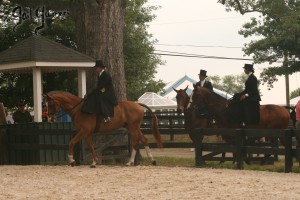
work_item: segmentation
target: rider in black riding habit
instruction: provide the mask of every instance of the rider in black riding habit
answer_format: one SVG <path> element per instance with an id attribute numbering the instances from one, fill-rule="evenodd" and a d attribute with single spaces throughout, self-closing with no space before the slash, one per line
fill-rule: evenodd
<path id="1" fill-rule="evenodd" d="M 234 95 L 234 98 L 237 98 L 239 102 L 240 101 L 242 109 L 243 121 L 246 125 L 249 124 L 259 124 L 260 118 L 260 102 L 261 100 L 258 88 L 258 81 L 255 75 L 254 74 L 254 69 L 252 64 L 245 64 L 243 68 L 245 73 L 248 77 L 245 83 L 245 89 L 241 92 Z"/>
<path id="2" fill-rule="evenodd" d="M 196 83 L 196 87 L 203 87 L 208 89 L 212 91 L 213 91 L 213 87 L 211 82 L 207 80 L 206 81 L 207 75 L 206 76 L 207 71 L 205 70 L 200 70 L 199 77 L 199 79 L 200 81 Z M 204 104 L 202 107 L 198 107 L 198 111 L 196 112 L 196 116 L 199 118 L 204 118 L 208 119 L 211 123 L 213 117 L 209 112 L 206 106 Z"/>
<path id="3" fill-rule="evenodd" d="M 105 123 L 110 122 L 114 114 L 114 108 L 117 104 L 117 100 L 115 94 L 114 89 L 110 75 L 105 71 L 105 66 L 102 61 L 103 60 L 96 60 L 96 63 L 94 67 L 98 76 L 97 80 L 97 84 L 94 90 L 89 94 L 87 96 L 82 107 L 82 112 L 93 114 L 96 114 L 97 116 L 102 115 Z"/>

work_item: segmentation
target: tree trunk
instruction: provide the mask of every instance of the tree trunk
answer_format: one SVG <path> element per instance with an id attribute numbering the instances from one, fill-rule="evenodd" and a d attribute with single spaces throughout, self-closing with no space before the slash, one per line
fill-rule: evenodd
<path id="1" fill-rule="evenodd" d="M 73 0 L 71 8 L 71 14 L 75 21 L 76 33 L 78 48 L 78 50 L 94 58 L 103 60 L 107 70 L 112 77 L 115 90 L 118 100 L 122 100 L 126 99 L 126 93 L 125 74 L 124 65 L 123 42 L 124 19 L 124 15 L 126 4 L 126 0 L 91 0 L 87 1 L 83 0 Z M 96 75 L 93 68 L 87 71 L 87 93 L 95 87 L 96 81 Z"/>

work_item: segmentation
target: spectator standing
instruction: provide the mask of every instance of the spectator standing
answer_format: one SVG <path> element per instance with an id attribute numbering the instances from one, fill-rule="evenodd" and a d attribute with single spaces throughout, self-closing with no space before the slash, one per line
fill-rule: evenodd
<path id="1" fill-rule="evenodd" d="M 5 111 L 7 124 L 14 124 L 14 121 L 12 116 L 6 109 Z"/>
<path id="2" fill-rule="evenodd" d="M 18 109 L 13 115 L 13 119 L 15 124 L 24 123 L 28 123 L 33 121 L 33 117 L 31 115 L 27 109 L 26 111 L 26 104 L 24 100 L 20 100 L 20 102 L 18 104 Z"/>
<path id="3" fill-rule="evenodd" d="M 296 129 L 300 129 L 300 100 L 299 100 L 296 105 L 296 122 L 295 127 Z"/>
<path id="4" fill-rule="evenodd" d="M 48 122 L 48 120 L 47 107 L 45 103 L 42 103 L 42 122 Z"/>

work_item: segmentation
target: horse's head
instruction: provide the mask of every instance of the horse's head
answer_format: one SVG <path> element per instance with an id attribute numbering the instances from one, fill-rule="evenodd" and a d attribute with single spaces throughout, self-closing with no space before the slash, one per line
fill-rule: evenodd
<path id="1" fill-rule="evenodd" d="M 198 87 L 194 85 L 194 88 L 191 101 L 191 107 L 204 107 L 202 106 L 207 105 L 207 100 L 206 95 L 207 97 L 206 93 L 210 91 L 209 90 L 205 88 L 201 87 Z"/>
<path id="2" fill-rule="evenodd" d="M 185 108 L 186 109 L 189 102 L 190 98 L 186 92 L 187 88 L 188 90 L 188 85 L 185 89 L 181 89 L 177 90 L 173 88 L 173 90 L 177 93 L 176 97 L 177 105 L 177 111 L 179 114 L 184 112 Z"/>
<path id="3" fill-rule="evenodd" d="M 49 94 L 45 94 L 44 97 L 45 101 L 46 101 L 48 113 L 48 117 L 50 122 L 54 122 L 54 117 L 57 112 L 60 108 L 55 102 L 54 98 L 50 95 Z"/>

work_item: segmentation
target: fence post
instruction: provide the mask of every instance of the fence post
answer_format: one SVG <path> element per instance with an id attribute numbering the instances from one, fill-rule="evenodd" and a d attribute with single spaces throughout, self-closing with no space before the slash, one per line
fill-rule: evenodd
<path id="1" fill-rule="evenodd" d="M 203 133 L 203 129 L 193 129 L 192 131 L 192 135 L 194 135 L 195 141 L 195 165 L 198 166 L 203 166 L 205 164 L 202 156 L 202 142 L 201 137 Z"/>
<path id="2" fill-rule="evenodd" d="M 243 163 L 243 157 L 244 153 L 243 149 L 244 145 L 244 129 L 238 129 L 234 130 L 236 131 L 236 151 L 235 155 L 237 164 L 237 169 L 242 169 L 244 168 Z"/>
<path id="3" fill-rule="evenodd" d="M 169 118 L 169 124 L 170 130 L 169 128 L 170 132 L 170 141 L 174 141 L 174 135 L 173 122 L 172 118 Z"/>
<path id="4" fill-rule="evenodd" d="M 285 173 L 286 173 L 292 172 L 292 167 L 293 163 L 292 158 L 292 134 L 293 130 L 291 129 L 286 129 L 285 132 L 285 162 Z"/>

